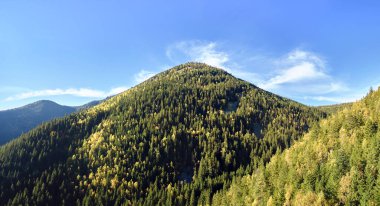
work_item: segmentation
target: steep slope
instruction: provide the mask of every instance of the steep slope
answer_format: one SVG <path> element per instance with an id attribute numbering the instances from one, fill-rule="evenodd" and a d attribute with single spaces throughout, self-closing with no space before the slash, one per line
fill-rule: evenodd
<path id="1" fill-rule="evenodd" d="M 214 205 L 346 205 L 380 205 L 380 134 L 379 130 L 380 116 L 380 90 L 370 93 L 362 100 L 324 120 L 290 148 L 281 154 L 275 155 L 266 167 L 261 167 L 252 174 L 236 181 L 229 189 L 214 196 Z"/>
<path id="2" fill-rule="evenodd" d="M 3 144 L 8 141 L 26 132 L 35 127 L 42 122 L 50 120 L 54 118 L 62 117 L 75 111 L 77 111 L 73 108 L 68 106 L 63 106 L 51 101 L 46 100 L 42 100 L 27 105 L 19 108 L 8 110 L 0 111 L 0 144 Z"/>
<path id="3" fill-rule="evenodd" d="M 168 70 L 119 95 L 115 96 L 92 108 L 42 125 L 28 133 L 0 148 L 0 202 L 11 204 L 95 204 L 160 205 L 164 204 L 189 205 L 209 203 L 214 192 L 228 186 L 232 177 L 248 174 L 258 165 L 268 161 L 274 153 L 290 146 L 296 140 L 315 122 L 326 114 L 319 111 L 267 92 L 234 77 L 222 70 L 198 63 L 188 63 Z"/>
<path id="4" fill-rule="evenodd" d="M 23 133 L 27 132 L 43 122 L 51 120 L 55 118 L 63 117 L 76 111 L 89 108 L 96 105 L 102 101 L 93 101 L 84 105 L 75 107 L 66 106 L 60 105 L 52 101 L 46 100 L 41 100 L 18 108 L 2 111 L 0 111 L 0 145 L 5 143 L 19 136 Z"/>

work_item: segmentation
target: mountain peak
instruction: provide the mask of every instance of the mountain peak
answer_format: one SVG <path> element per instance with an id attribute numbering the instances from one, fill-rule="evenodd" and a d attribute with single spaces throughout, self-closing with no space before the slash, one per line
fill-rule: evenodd
<path id="1" fill-rule="evenodd" d="M 59 104 L 53 101 L 49 100 L 39 100 L 37 101 L 32 103 L 25 106 L 31 105 L 29 106 L 36 105 L 59 105 Z"/>
<path id="2" fill-rule="evenodd" d="M 154 76 L 146 81 L 144 82 L 157 81 L 166 81 L 167 79 L 178 78 L 182 76 L 180 79 L 183 79 L 182 77 L 186 77 L 185 79 L 194 78 L 199 78 L 215 76 L 220 76 L 222 75 L 231 77 L 235 79 L 237 79 L 236 78 L 224 70 L 223 69 L 208 65 L 208 64 L 196 62 L 186 62 L 188 63 L 181 64 L 164 71 Z"/>
<path id="3" fill-rule="evenodd" d="M 61 105 L 53 101 L 49 100 L 41 100 L 31 103 L 19 108 L 15 108 L 18 109 L 24 109 L 33 110 L 37 112 L 38 111 L 42 110 L 44 108 L 56 109 L 62 107 L 66 107 L 68 106 Z"/>
<path id="4" fill-rule="evenodd" d="M 173 68 L 168 70 L 169 71 L 188 71 L 186 72 L 195 71 L 202 71 L 204 70 L 212 72 L 216 72 L 227 73 L 226 71 L 220 68 L 209 65 L 204 63 L 196 62 L 188 62 L 174 67 Z"/>
<path id="5" fill-rule="evenodd" d="M 201 72 L 199 71 L 205 72 L 205 71 L 222 73 L 226 74 L 227 72 L 224 70 L 223 69 L 208 65 L 208 64 L 197 62 L 186 62 L 188 63 L 181 64 L 173 67 L 167 70 L 162 72 L 155 76 L 160 76 L 171 75 L 175 73 L 179 73 L 183 74 L 195 72 Z"/>

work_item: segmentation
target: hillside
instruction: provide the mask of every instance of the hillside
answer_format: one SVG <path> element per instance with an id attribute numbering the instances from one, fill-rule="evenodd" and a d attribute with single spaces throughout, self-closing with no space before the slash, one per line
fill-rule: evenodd
<path id="1" fill-rule="evenodd" d="M 229 189 L 219 193 L 214 198 L 214 205 L 378 205 L 380 201 L 380 135 L 379 131 L 380 115 L 380 90 L 375 92 L 371 91 L 365 98 L 349 107 L 338 112 L 314 127 L 298 142 L 289 149 L 280 154 L 275 155 L 266 167 L 262 166 L 252 174 L 236 180 Z"/>
<path id="2" fill-rule="evenodd" d="M 5 143 L 19 136 L 23 133 L 27 132 L 43 122 L 51 120 L 55 118 L 63 117 L 74 112 L 94 106 L 100 103 L 100 101 L 93 101 L 84 105 L 75 107 L 66 106 L 60 105 L 52 101 L 46 100 L 42 100 L 17 108 L 8 110 L 0 111 L 0 145 Z"/>
<path id="3" fill-rule="evenodd" d="M 8 141 L 30 130 L 45 121 L 49 121 L 50 120 L 58 117 L 62 117 L 75 111 L 77 109 L 67 106 L 63 106 L 51 101 L 45 100 L 41 100 L 15 109 L 0 111 L 0 144 L 3 144 Z"/>
<path id="4" fill-rule="evenodd" d="M 310 126 L 326 115 L 315 108 L 311 108 L 262 90 L 249 83 L 236 78 L 222 70 L 198 63 L 189 63 L 178 66 L 159 74 L 121 94 L 115 96 L 92 108 L 43 124 L 0 148 L 0 202 L 10 205 L 17 204 L 51 204 L 130 205 L 160 205 L 164 204 L 183 205 L 209 204 L 213 194 L 217 191 L 228 187 L 233 177 L 249 174 L 258 166 L 268 161 L 272 155 L 287 148 L 307 131 Z"/>

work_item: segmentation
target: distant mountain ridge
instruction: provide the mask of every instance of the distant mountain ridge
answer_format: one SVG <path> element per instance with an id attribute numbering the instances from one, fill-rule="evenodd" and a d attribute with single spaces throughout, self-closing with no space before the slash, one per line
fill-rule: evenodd
<path id="1" fill-rule="evenodd" d="M 62 117 L 77 111 L 91 107 L 100 103 L 102 101 L 93 101 L 83 105 L 79 106 L 67 106 L 61 105 L 49 100 L 42 100 L 17 108 L 1 111 L 0 112 L 0 145 L 5 143 L 12 139 L 17 137 L 24 133 L 28 132 L 30 130 L 43 122 L 51 120 L 55 118 Z"/>

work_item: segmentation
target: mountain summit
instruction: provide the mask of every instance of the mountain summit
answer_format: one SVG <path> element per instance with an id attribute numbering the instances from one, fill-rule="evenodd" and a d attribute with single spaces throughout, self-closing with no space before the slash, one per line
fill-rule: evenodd
<path id="1" fill-rule="evenodd" d="M 0 145 L 5 143 L 19 136 L 23 133 L 27 132 L 43 122 L 45 122 L 57 118 L 63 117 L 74 112 L 89 108 L 96 105 L 102 101 L 93 101 L 83 105 L 75 107 L 61 105 L 49 100 L 41 100 L 18 108 L 8 110 L 0 111 Z"/>
<path id="2" fill-rule="evenodd" d="M 63 106 L 56 103 L 52 101 L 46 100 L 42 100 L 14 109 L 0 111 L 0 144 L 2 144 L 26 132 L 35 127 L 42 122 L 50 120 L 54 118 L 62 117 L 75 111 L 77 109 L 67 106 Z"/>
<path id="3" fill-rule="evenodd" d="M 272 155 L 288 147 L 305 133 L 311 125 L 326 115 L 320 111 L 265 91 L 249 83 L 236 78 L 225 71 L 199 63 L 187 63 L 173 68 L 159 74 L 142 83 L 91 108 L 72 115 L 43 124 L 0 148 L 0 202 L 7 204 L 47 204 L 134 205 L 138 204 L 149 205 L 173 204 L 180 205 L 209 204 L 214 193 L 229 186 L 233 177 L 248 174 L 260 165 L 268 161 Z"/>

